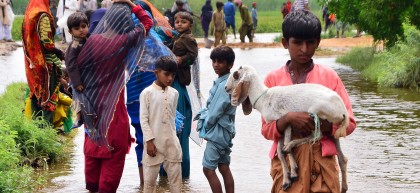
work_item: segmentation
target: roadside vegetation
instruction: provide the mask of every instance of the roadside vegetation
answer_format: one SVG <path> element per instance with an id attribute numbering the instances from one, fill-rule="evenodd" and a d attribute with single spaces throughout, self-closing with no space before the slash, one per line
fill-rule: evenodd
<path id="1" fill-rule="evenodd" d="M 43 120 L 29 120 L 25 118 L 22 112 L 24 108 L 24 100 L 25 90 L 27 86 L 23 83 L 13 83 L 7 87 L 6 91 L 0 96 L 0 192 L 31 192 L 42 187 L 43 180 L 42 175 L 38 175 L 37 170 L 44 170 L 48 169 L 48 164 L 55 163 L 59 163 L 66 160 L 73 146 L 72 139 L 74 134 L 64 136 L 60 134 L 50 126 Z"/>
<path id="2" fill-rule="evenodd" d="M 397 41 L 394 46 L 386 48 L 382 51 L 375 51 L 376 49 L 371 47 L 363 48 L 356 48 L 347 53 L 347 54 L 337 58 L 337 63 L 338 62 L 348 65 L 357 70 L 362 72 L 363 75 L 369 80 L 375 82 L 384 87 L 409 88 L 420 92 L 420 30 L 415 29 L 413 26 L 405 26 L 405 36 L 404 40 Z"/>

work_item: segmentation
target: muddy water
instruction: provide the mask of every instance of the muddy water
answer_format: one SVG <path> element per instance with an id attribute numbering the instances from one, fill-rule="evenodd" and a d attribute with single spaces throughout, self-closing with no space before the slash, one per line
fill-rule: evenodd
<path id="1" fill-rule="evenodd" d="M 418 192 L 420 188 L 420 148 L 420 94 L 406 90 L 388 89 L 379 88 L 375 85 L 363 80 L 358 73 L 347 67 L 336 63 L 334 58 L 316 58 L 315 62 L 329 66 L 336 70 L 342 78 L 348 90 L 358 124 L 357 130 L 351 135 L 341 140 L 344 152 L 349 159 L 348 168 L 348 174 L 349 192 L 353 193 L 364 192 Z M 236 122 L 237 128 L 237 134 L 234 139 L 231 168 L 235 181 L 236 192 L 244 192 L 261 193 L 270 192 L 271 180 L 269 173 L 270 164 L 268 153 L 271 143 L 263 138 L 260 133 L 260 116 L 257 111 L 248 116 L 244 116 L 238 107 Z M 83 134 L 80 129 L 75 139 L 75 146 L 72 158 L 68 163 L 53 166 L 48 172 L 51 179 L 48 187 L 42 192 L 84 192 L 83 157 L 82 149 L 83 139 Z M 285 63 L 288 57 L 286 50 L 279 48 L 262 48 L 250 50 L 235 49 L 236 57 L 235 67 L 244 64 L 254 65 L 262 78 L 270 71 Z M 183 182 L 184 192 L 211 192 L 207 181 L 202 172 L 201 163 L 204 147 L 199 147 L 191 141 L 190 145 L 191 163 L 191 178 Z M 127 155 L 126 164 L 118 192 L 140 192 L 139 179 L 134 149 L 133 147 L 131 153 Z M 24 80 L 24 72 L 20 58 L 11 57 L 0 59 L 1 85 L 3 89 L 3 81 Z M 209 58 L 210 50 L 206 49 L 200 49 L 202 89 L 204 96 L 208 97 L 208 91 L 211 87 L 216 76 L 213 72 Z M 160 187 L 158 192 L 169 192 L 166 181 L 162 178 L 159 182 Z"/>

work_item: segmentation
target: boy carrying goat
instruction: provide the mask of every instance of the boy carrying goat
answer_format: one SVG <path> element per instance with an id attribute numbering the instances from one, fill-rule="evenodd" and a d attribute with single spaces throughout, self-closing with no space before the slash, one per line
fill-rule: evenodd
<path id="1" fill-rule="evenodd" d="M 250 113 L 253 107 L 261 112 L 263 116 L 261 132 L 266 139 L 274 141 L 270 152 L 271 164 L 270 174 L 273 180 L 272 193 L 291 192 L 306 193 L 311 192 L 346 192 L 348 185 L 344 182 L 340 191 L 339 173 L 335 156 L 340 148 L 336 146 L 338 139 L 352 133 L 356 127 L 356 124 L 347 92 L 341 80 L 335 71 L 328 67 L 313 63 L 312 57 L 320 42 L 321 24 L 317 17 L 310 12 L 303 10 L 290 13 L 286 16 L 282 25 L 283 34 L 282 43 L 289 52 L 291 59 L 283 66 L 269 73 L 264 80 L 265 87 L 259 80 L 256 73 L 245 73 L 247 67 L 242 67 L 231 75 L 226 84 L 226 91 L 232 93 L 232 104 L 237 106 L 240 102 L 245 113 Z M 295 146 L 290 153 L 294 155 L 295 159 L 289 162 L 290 155 L 286 166 L 282 165 L 277 154 L 278 141 L 284 137 L 286 129 L 291 127 L 291 139 L 299 139 L 311 136 L 315 129 L 318 125 L 323 137 L 321 139 Z M 288 86 L 292 85 L 285 98 L 284 96 L 282 89 L 267 89 L 278 86 Z M 314 109 L 320 118 L 320 123 L 315 124 L 314 117 L 309 112 Z M 289 166 L 297 168 L 297 173 L 282 172 Z M 241 94 L 235 93 L 235 84 L 243 84 Z M 279 118 L 266 121 L 271 114 L 280 114 Z M 240 83 L 240 79 L 245 76 L 249 81 Z M 333 112 L 334 116 L 325 115 L 324 111 Z M 309 110 L 302 110 L 301 106 L 306 106 Z M 335 103 L 337 108 L 329 108 Z M 289 110 L 281 113 L 281 108 Z M 313 83 L 300 86 L 301 83 Z M 296 161 L 296 165 L 291 165 L 292 161 Z M 302 99 L 303 96 L 314 96 Z M 342 99 L 337 101 L 337 95 Z M 339 163 L 346 163 L 344 159 Z M 342 153 L 339 158 L 345 157 Z M 244 101 L 244 97 L 250 99 Z M 340 124 L 342 129 L 338 130 Z M 274 108 L 275 104 L 279 108 Z"/>

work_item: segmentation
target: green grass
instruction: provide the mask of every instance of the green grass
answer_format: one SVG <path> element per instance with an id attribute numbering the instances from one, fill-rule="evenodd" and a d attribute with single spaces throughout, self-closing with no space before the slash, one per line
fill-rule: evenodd
<path id="1" fill-rule="evenodd" d="M 25 118 L 22 112 L 24 108 L 24 96 L 27 85 L 23 83 L 13 83 L 7 87 L 6 91 L 0 97 L 0 192 L 32 192 L 42 184 L 42 176 L 37 176 L 31 165 L 39 160 L 43 167 L 47 167 L 47 164 L 54 163 L 58 163 L 68 159 L 69 153 L 73 146 L 72 137 L 66 136 L 58 135 L 56 130 L 50 126 L 43 120 L 32 120 Z"/>
<path id="2" fill-rule="evenodd" d="M 12 36 L 13 40 L 21 40 L 22 36 L 22 32 L 21 34 L 22 29 L 23 15 L 16 15 L 16 16 L 13 23 L 12 30 Z"/>
<path id="3" fill-rule="evenodd" d="M 377 82 L 380 86 L 386 87 L 405 88 L 409 88 L 415 90 L 420 91 L 420 30 L 415 29 L 413 26 L 405 26 L 406 38 L 407 39 L 398 41 L 394 47 L 388 48 L 383 51 L 375 53 L 373 48 L 355 48 L 345 55 L 337 59 L 338 62 L 348 65 L 359 71 L 369 80 L 373 82 Z"/>

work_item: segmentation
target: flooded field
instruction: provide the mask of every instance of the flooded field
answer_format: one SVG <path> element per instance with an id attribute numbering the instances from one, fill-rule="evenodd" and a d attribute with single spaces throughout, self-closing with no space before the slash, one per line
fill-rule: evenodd
<path id="1" fill-rule="evenodd" d="M 350 68 L 336 63 L 334 58 L 315 58 L 314 62 L 332 67 L 338 72 L 348 90 L 357 122 L 357 129 L 353 134 L 341 140 L 344 152 L 348 159 L 348 173 L 349 193 L 367 192 L 371 193 L 418 192 L 420 188 L 420 147 L 420 97 L 419 93 L 406 90 L 378 88 L 377 85 L 368 82 Z M 269 174 L 270 162 L 268 155 L 271 142 L 264 139 L 260 133 L 260 114 L 255 111 L 248 116 L 244 116 L 240 108 L 238 108 L 236 119 L 237 134 L 233 141 L 231 169 L 235 180 L 235 188 L 238 193 L 263 193 L 270 192 L 271 186 L 271 178 Z M 76 145 L 71 160 L 64 164 L 52 166 L 48 172 L 50 185 L 42 192 L 87 192 L 84 188 L 83 161 L 83 131 L 79 129 L 75 141 Z M 279 67 L 285 63 L 289 57 L 287 50 L 280 48 L 260 48 L 256 49 L 234 49 L 236 56 L 234 69 L 244 64 L 255 66 L 261 79 L 270 71 Z M 191 166 L 191 176 L 189 180 L 184 181 L 183 191 L 188 192 L 212 192 L 202 171 L 201 164 L 204 148 L 190 142 Z M 23 62 L 23 53 L 21 48 L 10 56 L 6 57 L 0 57 L 0 92 L 4 91 L 4 86 L 14 81 L 25 81 Z M 140 192 L 137 164 L 133 145 L 131 152 L 127 157 L 122 180 L 118 192 L 136 193 Z M 203 94 L 206 98 L 216 76 L 211 66 L 210 49 L 200 49 L 201 86 Z M 159 181 L 160 188 L 158 192 L 169 192 L 168 186 L 164 178 Z"/>

